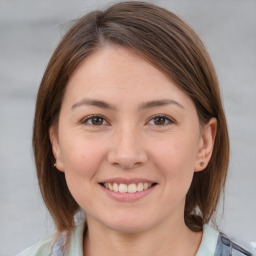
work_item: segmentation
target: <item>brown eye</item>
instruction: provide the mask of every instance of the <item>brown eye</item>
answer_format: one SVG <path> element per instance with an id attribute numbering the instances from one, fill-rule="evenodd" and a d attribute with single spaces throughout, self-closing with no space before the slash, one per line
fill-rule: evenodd
<path id="1" fill-rule="evenodd" d="M 107 123 L 106 121 L 103 117 L 99 116 L 94 115 L 96 116 L 91 116 L 82 121 L 83 124 L 88 124 L 93 126 L 97 126 L 106 125 Z"/>
<path id="2" fill-rule="evenodd" d="M 158 116 L 160 117 L 155 117 L 154 119 L 154 123 L 157 125 L 164 125 L 166 121 L 166 118 L 162 116 Z"/>
<path id="3" fill-rule="evenodd" d="M 91 122 L 92 122 L 93 125 L 102 125 L 104 120 L 102 117 L 94 116 L 96 117 L 93 117 Z"/>
<path id="4" fill-rule="evenodd" d="M 158 115 L 160 116 L 156 116 L 152 118 L 149 122 L 150 125 L 163 126 L 165 126 L 174 122 L 169 118 L 163 115 Z"/>

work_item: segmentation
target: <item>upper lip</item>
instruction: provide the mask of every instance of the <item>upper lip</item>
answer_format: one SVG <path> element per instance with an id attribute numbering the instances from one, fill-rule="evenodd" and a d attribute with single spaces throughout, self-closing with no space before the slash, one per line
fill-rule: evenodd
<path id="1" fill-rule="evenodd" d="M 114 178 L 106 179 L 98 183 L 109 183 L 126 184 L 131 184 L 135 183 L 133 184 L 144 183 L 155 183 L 157 182 L 148 179 L 142 178 L 128 178 L 130 179 L 125 178 L 117 177 L 119 178 Z"/>

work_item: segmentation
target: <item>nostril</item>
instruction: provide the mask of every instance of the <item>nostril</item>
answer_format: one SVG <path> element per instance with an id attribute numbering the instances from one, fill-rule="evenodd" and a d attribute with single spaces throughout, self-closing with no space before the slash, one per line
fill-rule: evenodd
<path id="1" fill-rule="evenodd" d="M 140 165 L 142 164 L 139 162 L 135 162 L 135 163 L 131 161 L 126 161 L 122 160 L 119 162 L 112 162 L 112 164 L 113 166 L 125 169 L 131 169 Z"/>
<path id="2" fill-rule="evenodd" d="M 123 168 L 122 167 L 122 165 L 116 162 L 115 162 L 111 164 L 115 167 Z"/>
<path id="3" fill-rule="evenodd" d="M 120 168 L 128 170 L 131 169 L 136 168 L 146 163 L 148 160 L 147 156 L 145 156 L 139 153 L 133 152 L 129 154 L 119 153 L 121 152 L 110 151 L 107 157 L 107 159 L 108 163 L 117 168 Z"/>

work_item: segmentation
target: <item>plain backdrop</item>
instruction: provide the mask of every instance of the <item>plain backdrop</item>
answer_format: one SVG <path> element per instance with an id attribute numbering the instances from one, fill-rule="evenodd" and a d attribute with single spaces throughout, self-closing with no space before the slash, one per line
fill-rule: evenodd
<path id="1" fill-rule="evenodd" d="M 58 42 L 65 32 L 67 27 L 66 22 L 77 18 L 93 9 L 107 6 L 108 1 L 56 0 L 0 0 L 0 208 L 0 256 L 6 256 L 13 255 L 24 248 L 53 231 L 54 227 L 40 196 L 33 159 L 31 145 L 32 125 L 36 93 L 48 61 Z M 256 0 L 250 0 L 172 0 L 149 1 L 167 8 L 177 14 L 190 24 L 198 33 L 206 45 L 215 65 L 219 77 L 230 134 L 231 144 L 231 159 L 227 185 L 225 194 L 224 215 L 219 214 L 220 227 L 227 233 L 247 241 L 256 241 L 256 166 L 256 27 Z"/>

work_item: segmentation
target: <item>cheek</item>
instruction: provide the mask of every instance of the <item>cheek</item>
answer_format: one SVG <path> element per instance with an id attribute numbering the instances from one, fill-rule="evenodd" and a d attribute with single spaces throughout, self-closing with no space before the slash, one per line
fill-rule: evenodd
<path id="1" fill-rule="evenodd" d="M 93 180 L 93 178 L 99 169 L 102 162 L 104 158 L 104 148 L 98 146 L 101 144 L 90 143 L 90 141 L 85 142 L 82 140 L 75 140 L 74 135 L 72 140 L 66 141 L 65 145 L 63 145 L 63 149 L 62 153 L 64 168 L 65 173 L 67 181 L 73 187 L 78 187 L 83 183 L 87 183 L 87 184 Z"/>
<path id="2" fill-rule="evenodd" d="M 198 147 L 198 142 L 192 136 L 176 135 L 168 140 L 159 140 L 150 144 L 155 146 L 153 148 L 151 145 L 151 156 L 160 164 L 166 167 L 174 168 L 178 171 L 183 168 L 190 169 L 194 167 L 193 165 L 197 155 Z"/>
<path id="3" fill-rule="evenodd" d="M 184 191 L 188 190 L 192 180 L 197 152 L 197 145 L 196 140 L 192 137 L 173 136 L 173 138 L 169 140 L 156 143 L 154 147 L 151 151 L 151 154 L 154 159 L 155 165 L 157 165 L 157 169 L 161 171 L 166 183 L 167 183 L 169 188 L 179 191 L 179 190 Z"/>
<path id="4" fill-rule="evenodd" d="M 94 178 L 100 168 L 101 163 L 104 159 L 104 155 L 103 148 L 98 146 L 94 143 L 88 142 L 84 143 L 72 140 L 63 147 L 66 150 L 62 152 L 63 158 L 65 176 L 68 188 L 70 192 L 75 200 L 85 211 L 89 208 L 93 207 L 94 203 L 94 198 L 95 180 Z"/>

